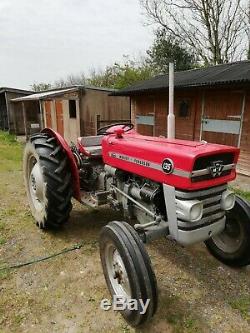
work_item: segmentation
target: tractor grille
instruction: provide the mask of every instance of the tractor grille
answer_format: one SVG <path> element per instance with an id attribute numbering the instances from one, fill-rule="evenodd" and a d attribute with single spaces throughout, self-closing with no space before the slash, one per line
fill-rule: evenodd
<path id="1" fill-rule="evenodd" d="M 222 193 L 227 189 L 227 185 L 226 184 L 215 187 L 209 189 L 191 192 L 185 192 L 176 190 L 176 199 L 183 200 L 200 200 L 203 204 L 203 215 L 200 221 L 194 222 L 187 222 L 178 218 L 178 228 L 181 230 L 193 230 L 198 229 L 205 226 L 210 225 L 223 219 L 225 215 L 225 211 L 221 209 L 220 200 L 221 202 Z"/>
<path id="2" fill-rule="evenodd" d="M 236 165 L 232 162 L 234 162 L 234 154 L 232 153 L 225 153 L 223 154 L 218 154 L 207 156 L 199 157 L 195 162 L 193 170 L 191 177 L 191 180 L 193 183 L 212 179 L 225 176 L 230 174 L 233 169 L 235 169 Z"/>

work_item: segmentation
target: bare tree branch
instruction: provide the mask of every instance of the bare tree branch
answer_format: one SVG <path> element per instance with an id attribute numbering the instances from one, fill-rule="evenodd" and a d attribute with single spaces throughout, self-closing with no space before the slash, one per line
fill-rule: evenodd
<path id="1" fill-rule="evenodd" d="M 247 49 L 248 39 L 250 44 L 250 0 L 140 0 L 141 4 L 145 11 L 149 22 L 154 23 L 165 29 L 168 35 L 173 37 L 176 41 L 192 49 L 199 57 L 201 61 L 207 64 L 216 64 L 238 60 Z"/>

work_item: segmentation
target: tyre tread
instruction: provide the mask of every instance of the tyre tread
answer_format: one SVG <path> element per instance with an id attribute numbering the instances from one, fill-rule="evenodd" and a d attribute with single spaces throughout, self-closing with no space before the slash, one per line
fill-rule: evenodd
<path id="1" fill-rule="evenodd" d="M 47 196 L 46 212 L 43 223 L 38 226 L 43 229 L 53 227 L 58 227 L 65 223 L 68 219 L 72 208 L 71 200 L 73 191 L 72 192 L 71 176 L 68 159 L 65 153 L 60 145 L 54 137 L 52 137 L 48 134 L 39 133 L 31 136 L 30 141 L 34 147 L 39 157 L 39 160 L 46 185 L 46 198 Z"/>

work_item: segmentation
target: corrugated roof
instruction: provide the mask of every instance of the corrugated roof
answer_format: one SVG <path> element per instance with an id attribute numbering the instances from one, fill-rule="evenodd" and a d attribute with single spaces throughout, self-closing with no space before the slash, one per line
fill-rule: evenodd
<path id="1" fill-rule="evenodd" d="M 250 83 L 250 61 L 242 61 L 228 64 L 224 64 L 205 68 L 202 68 L 184 71 L 180 71 L 175 73 L 175 88 L 193 87 L 206 86 L 210 86 L 234 83 Z M 135 94 L 141 92 L 164 89 L 168 88 L 169 84 L 168 75 L 160 75 L 151 79 L 144 81 L 139 82 L 126 88 L 120 90 L 112 94 L 118 96 L 127 96 Z"/>
<path id="2" fill-rule="evenodd" d="M 34 92 L 30 91 L 16 88 L 4 87 L 0 87 L 0 93 L 10 92 L 24 94 L 31 94 Z"/>
<path id="3" fill-rule="evenodd" d="M 49 97 L 54 97 L 59 96 L 63 94 L 73 92 L 78 91 L 78 88 L 66 88 L 68 89 L 52 90 L 44 92 L 34 93 L 34 94 L 23 97 L 16 98 L 11 100 L 11 101 L 16 102 L 22 101 L 37 100 L 45 99 Z"/>
<path id="4" fill-rule="evenodd" d="M 116 91 L 117 90 L 107 88 L 103 88 L 91 86 L 88 86 L 77 85 L 73 86 L 64 88 L 59 88 L 51 90 L 43 91 L 38 93 L 34 93 L 30 95 L 24 97 L 20 97 L 10 100 L 13 102 L 27 101 L 36 100 L 40 100 L 48 98 L 52 98 L 58 96 L 68 93 L 79 91 L 80 89 L 84 90 L 85 89 L 101 91 L 105 91 L 115 93 Z"/>

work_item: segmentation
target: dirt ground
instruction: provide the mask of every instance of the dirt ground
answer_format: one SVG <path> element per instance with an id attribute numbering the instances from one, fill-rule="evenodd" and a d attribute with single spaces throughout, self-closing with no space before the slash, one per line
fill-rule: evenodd
<path id="1" fill-rule="evenodd" d="M 100 310 L 100 303 L 103 298 L 109 298 L 101 268 L 98 245 L 98 237 L 101 227 L 109 221 L 122 218 L 106 208 L 95 210 L 82 207 L 76 202 L 69 222 L 59 232 L 44 232 L 37 229 L 29 212 L 23 185 L 21 165 L 20 161 L 22 145 L 3 141 L 0 136 L 0 267 L 9 264 L 28 261 L 32 259 L 54 253 L 83 241 L 85 245 L 79 250 L 73 251 L 46 261 L 11 271 L 0 271 L 0 332 L 34 332 L 38 333 L 55 332 L 80 333 L 91 332 L 208 332 L 250 332 L 250 267 L 238 270 L 231 269 L 221 264 L 208 254 L 203 243 L 186 249 L 168 240 L 160 240 L 148 247 L 158 281 L 159 293 L 159 304 L 157 313 L 150 324 L 137 330 L 130 328 L 118 313 Z"/>

